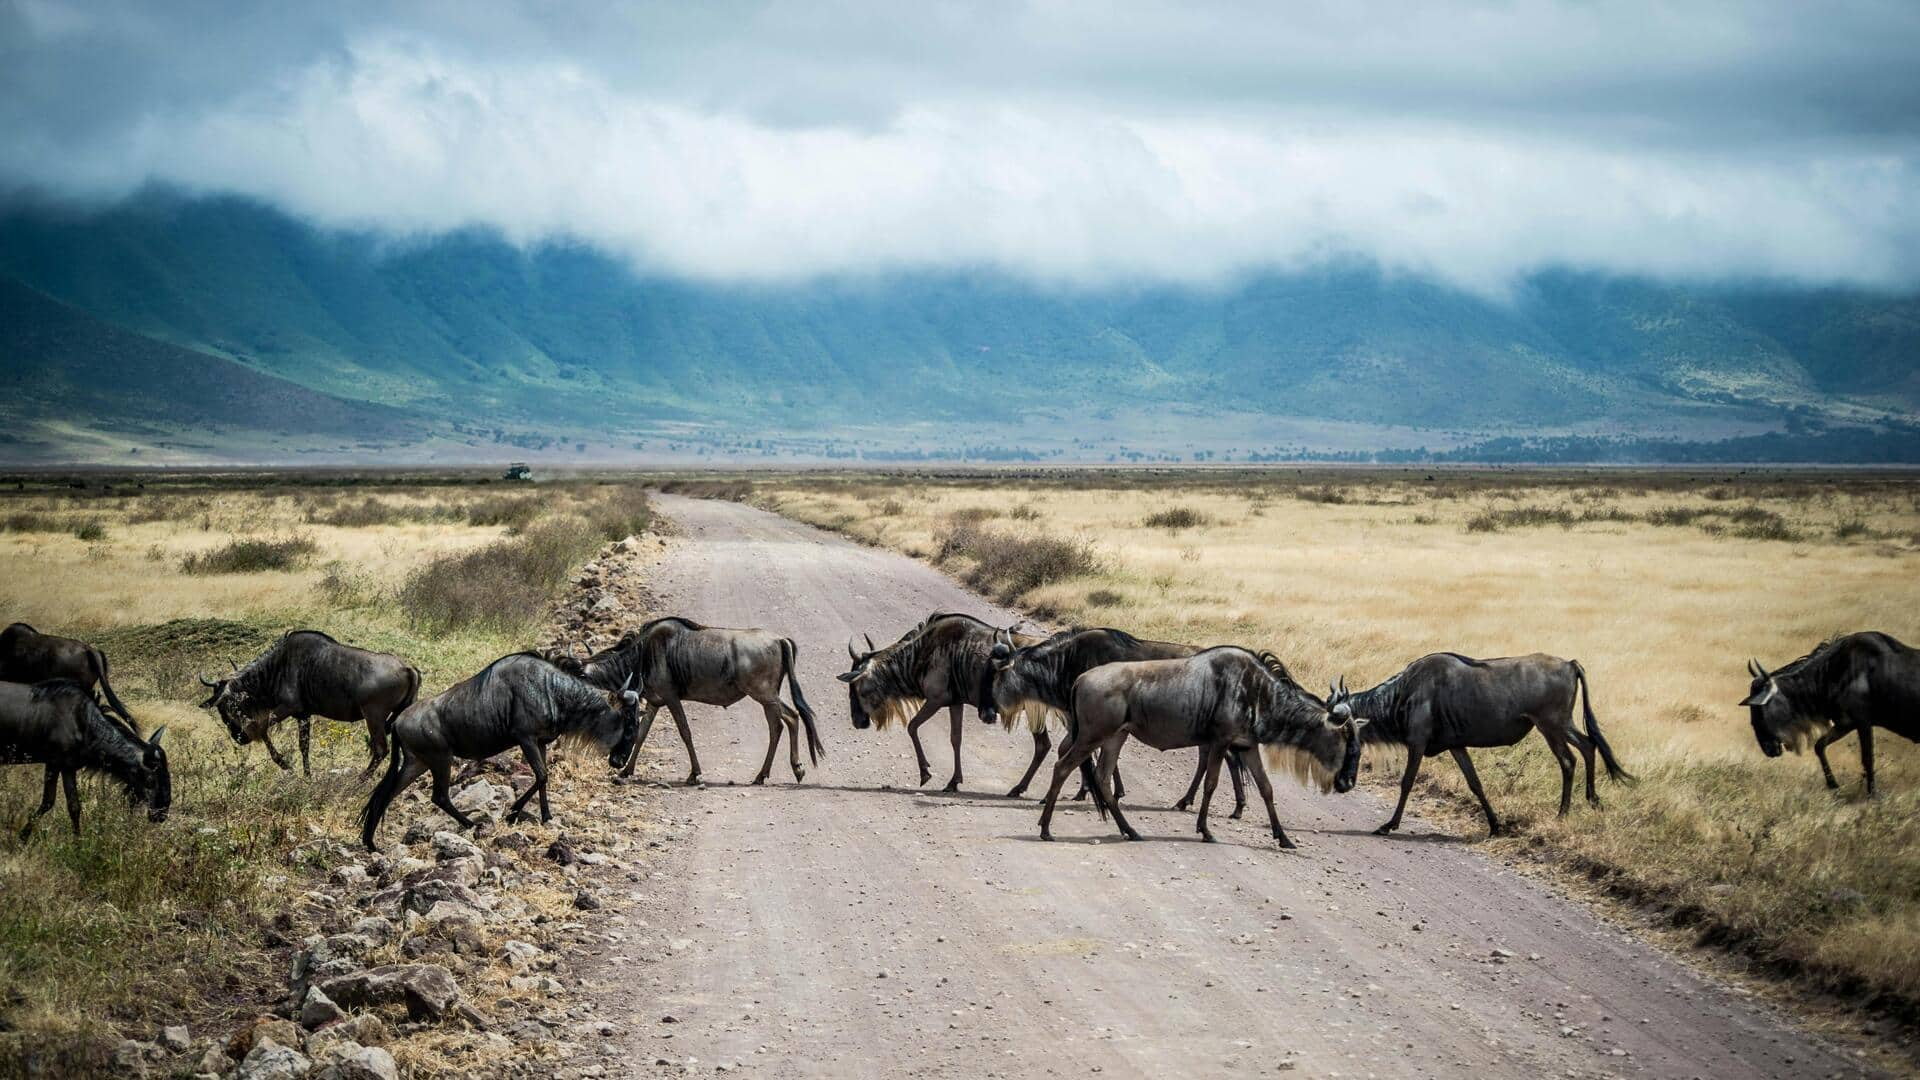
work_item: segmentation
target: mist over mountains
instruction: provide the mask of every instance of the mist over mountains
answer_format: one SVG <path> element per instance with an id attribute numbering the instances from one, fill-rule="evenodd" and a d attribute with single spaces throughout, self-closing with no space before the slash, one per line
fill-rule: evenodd
<path id="1" fill-rule="evenodd" d="M 99 210 L 17 199 L 0 212 L 0 459 L 11 461 L 490 461 L 512 456 L 568 461 L 937 459 L 1246 460 L 1423 451 L 1422 456 L 1609 459 L 1920 460 L 1920 295 L 1767 284 L 1688 285 L 1575 271 L 1535 273 L 1493 297 L 1355 262 L 1246 277 L 1219 288 L 1157 285 L 1054 288 L 999 272 L 898 272 L 773 284 L 717 284 L 643 274 L 588 245 L 517 246 L 484 229 L 407 238 L 319 229 L 253 200 L 149 191 Z M 1676 446 L 1733 440 L 1716 452 Z"/>

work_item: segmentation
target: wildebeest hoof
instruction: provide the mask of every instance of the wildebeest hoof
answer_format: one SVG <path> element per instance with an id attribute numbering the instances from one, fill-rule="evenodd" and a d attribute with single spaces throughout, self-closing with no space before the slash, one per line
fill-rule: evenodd
<path id="1" fill-rule="evenodd" d="M 806 770 L 804 766 L 794 766 L 792 771 L 796 781 L 804 781 L 806 774 Z"/>
<path id="2" fill-rule="evenodd" d="M 1130 841 L 1139 841 L 1143 838 L 1138 832 L 1131 829 L 1123 831 L 1123 836 Z"/>
<path id="3" fill-rule="evenodd" d="M 530 824 L 535 820 L 533 815 L 525 810 L 513 812 L 505 819 L 505 823 L 510 824 Z"/>
<path id="4" fill-rule="evenodd" d="M 1039 835 L 1039 838 L 1043 841 L 1051 842 L 1053 838 L 1048 830 L 1042 830 Z"/>
<path id="5" fill-rule="evenodd" d="M 1217 842 L 1213 834 L 1209 832 L 1203 832 L 1201 835 L 1203 843 L 1215 843 Z"/>
<path id="6" fill-rule="evenodd" d="M 959 780 L 951 780 L 942 790 L 947 793 L 957 793 L 960 789 Z"/>
<path id="7" fill-rule="evenodd" d="M 918 782 L 918 786 L 923 786 L 929 782 L 931 778 L 931 771 L 922 770 Z"/>
<path id="8" fill-rule="evenodd" d="M 1190 801 L 1186 800 L 1182 800 L 1171 807 L 1172 811 L 1185 812 L 1190 809 Z"/>
<path id="9" fill-rule="evenodd" d="M 1290 850 L 1297 849 L 1298 845 L 1285 836 L 1281 836 L 1277 838 L 1277 845 L 1282 849 Z"/>
<path id="10" fill-rule="evenodd" d="M 1242 818 L 1243 810 L 1245 808 L 1240 808 L 1233 811 L 1229 816 L 1230 820 L 1238 820 Z"/>
<path id="11" fill-rule="evenodd" d="M 750 783 L 754 786 L 760 786 L 764 785 L 767 779 L 767 775 L 763 774 L 755 777 Z"/>
<path id="12" fill-rule="evenodd" d="M 1017 798 L 1025 794 L 1026 787 L 1022 785 L 1007 792 L 1004 797 L 1009 798 Z"/>
<path id="13" fill-rule="evenodd" d="M 1374 835 L 1381 836 L 1386 836 L 1394 832 L 1397 826 L 1393 823 L 1387 823 L 1374 830 Z"/>

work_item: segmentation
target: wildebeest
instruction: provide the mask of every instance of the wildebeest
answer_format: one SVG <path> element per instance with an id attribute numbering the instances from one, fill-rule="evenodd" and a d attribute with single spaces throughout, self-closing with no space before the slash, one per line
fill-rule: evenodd
<path id="1" fill-rule="evenodd" d="M 146 803 L 151 821 L 164 821 L 171 803 L 170 769 L 161 742 L 164 726 L 143 740 L 126 724 L 101 712 L 88 687 L 72 680 L 50 680 L 31 685 L 0 681 L 0 765 L 41 764 L 45 769 L 42 805 L 19 834 L 25 839 L 38 819 L 54 807 L 56 780 L 61 781 L 74 833 L 79 834 L 81 810 L 77 790 L 77 773 L 81 770 L 108 772 L 125 788 L 130 804 Z"/>
<path id="2" fill-rule="evenodd" d="M 1798 752 L 1817 730 L 1825 729 L 1812 743 L 1828 788 L 1839 787 L 1825 754 L 1826 747 L 1851 732 L 1858 733 L 1866 790 L 1870 796 L 1875 790 L 1872 730 L 1877 725 L 1910 740 L 1920 741 L 1920 653 L 1883 632 L 1860 632 L 1825 642 L 1808 654 L 1770 673 L 1750 659 L 1750 694 L 1741 704 L 1748 707 L 1756 738 L 1767 757 L 1778 757 L 1789 744 Z"/>
<path id="3" fill-rule="evenodd" d="M 0 631 L 0 681 L 32 684 L 52 680 L 69 680 L 91 690 L 97 684 L 109 710 L 119 715 L 138 733 L 139 724 L 118 698 L 110 684 L 108 659 L 99 649 L 78 640 L 41 633 L 27 623 L 15 622 Z"/>
<path id="4" fill-rule="evenodd" d="M 432 772 L 432 801 L 465 828 L 474 824 L 449 799 L 452 759 L 480 760 L 518 746 L 533 773 L 534 781 L 509 808 L 508 821 L 518 820 L 529 800 L 538 793 L 542 823 L 551 819 L 547 793 L 546 747 L 561 737 L 579 737 L 609 750 L 609 766 L 617 768 L 631 756 L 637 743 L 639 694 L 630 688 L 606 692 L 566 672 L 535 653 L 516 653 L 497 659 L 480 672 L 432 698 L 409 707 L 391 725 L 393 747 L 389 767 L 360 816 L 363 844 L 374 851 L 374 834 L 392 800 L 424 771 Z"/>
<path id="5" fill-rule="evenodd" d="M 990 655 L 993 673 L 991 693 L 995 709 L 1007 721 L 1025 714 L 1035 742 L 1033 758 L 1019 783 L 1008 794 L 1010 798 L 1022 794 L 1037 771 L 1051 743 L 1045 720 L 1050 715 L 1070 712 L 1074 682 L 1087 671 L 1111 663 L 1190 657 L 1202 649 L 1174 642 L 1143 640 L 1114 628 L 1074 628 L 1021 647 L 1007 630 L 998 632 Z M 1230 816 L 1238 819 L 1244 808 L 1244 787 L 1238 755 L 1228 755 L 1227 762 L 1235 794 L 1235 808 Z M 1173 808 L 1184 811 L 1190 807 L 1205 774 L 1204 752 L 1186 793 Z M 1114 798 L 1125 796 L 1116 764 Z"/>
<path id="6" fill-rule="evenodd" d="M 1631 780 L 1596 724 L 1584 669 L 1578 662 L 1543 654 L 1481 660 L 1452 653 L 1436 653 L 1419 658 L 1382 683 L 1364 692 L 1349 692 L 1342 681 L 1330 699 L 1336 715 L 1367 719 L 1366 742 L 1404 745 L 1408 755 L 1395 812 L 1375 833 L 1385 835 L 1397 830 L 1423 758 L 1450 752 L 1484 811 L 1491 835 L 1498 835 L 1502 828 L 1476 773 L 1467 749 L 1512 746 L 1536 728 L 1546 741 L 1562 772 L 1561 816 L 1569 812 L 1577 749 L 1586 764 L 1586 798 L 1597 806 L 1593 758 L 1597 750 L 1612 780 Z M 1580 692 L 1585 733 L 1573 725 L 1576 692 Z"/>
<path id="7" fill-rule="evenodd" d="M 659 708 L 666 707 L 672 715 L 691 762 L 686 784 L 698 783 L 701 769 L 682 702 L 690 701 L 724 708 L 749 697 L 763 708 L 770 738 L 762 768 L 752 782 L 761 785 L 769 776 L 784 724 L 789 739 L 791 771 L 796 780 L 804 779 L 806 771 L 800 760 L 800 724 L 804 724 L 808 754 L 816 766 L 824 751 L 817 732 L 815 717 L 800 689 L 794 664 L 798 648 L 792 640 L 764 630 L 708 627 L 682 617 L 672 616 L 652 620 L 582 662 L 555 655 L 555 662 L 603 689 L 624 685 L 631 676 L 648 707 L 640 725 L 639 744 L 643 746 Z M 791 708 L 779 698 L 780 684 L 784 676 L 794 702 Z M 637 761 L 628 760 L 621 773 L 631 777 Z"/>
<path id="8" fill-rule="evenodd" d="M 997 718 L 1010 727 L 1014 717 L 998 714 L 993 704 L 991 653 L 998 630 L 987 623 L 965 614 L 935 613 L 886 648 L 876 648 L 870 636 L 864 638 L 865 651 L 848 641 L 851 669 L 837 678 L 848 684 L 851 721 L 855 729 L 884 728 L 904 719 L 913 746 L 922 786 L 931 779 L 931 767 L 919 738 L 919 727 L 944 707 L 949 712 L 954 771 L 943 791 L 957 791 L 964 779 L 961 752 L 964 706 L 973 705 L 983 722 L 993 723 Z M 1028 717 L 1036 733 L 1035 762 L 1043 751 L 1046 716 Z M 1018 645 L 1033 645 L 1043 639 L 1026 635 L 1012 635 Z"/>
<path id="9" fill-rule="evenodd" d="M 299 630 L 286 633 L 275 645 L 227 678 L 217 680 L 199 679 L 212 692 L 200 707 L 216 709 L 234 741 L 243 745 L 256 739 L 264 743 L 274 763 L 290 771 L 290 765 L 270 740 L 270 726 L 289 717 L 296 718 L 302 770 L 309 776 L 311 719 L 315 715 L 341 722 L 367 724 L 370 760 L 362 775 L 372 773 L 387 754 L 386 730 L 391 720 L 415 702 L 420 683 L 420 673 L 398 657 L 346 645 L 317 630 Z"/>
<path id="10" fill-rule="evenodd" d="M 1205 753 L 1206 778 L 1195 828 L 1207 842 L 1213 841 L 1206 822 L 1222 760 L 1237 753 L 1253 776 L 1268 811 L 1273 835 L 1282 848 L 1294 848 L 1279 822 L 1270 784 L 1256 747 L 1270 747 L 1297 753 L 1296 766 L 1334 791 L 1351 791 L 1358 770 L 1360 719 L 1336 722 L 1325 702 L 1303 689 L 1274 655 L 1223 645 L 1186 658 L 1117 663 L 1094 668 L 1076 680 L 1068 721 L 1069 737 L 1056 766 L 1040 822 L 1040 837 L 1050 840 L 1050 821 L 1063 782 L 1077 766 L 1103 809 L 1110 809 L 1123 836 L 1140 839 L 1112 798 L 1107 782 L 1114 765 L 1113 754 L 1128 736 L 1160 750 L 1197 746 Z M 1098 772 L 1089 761 L 1096 750 L 1106 751 Z"/>

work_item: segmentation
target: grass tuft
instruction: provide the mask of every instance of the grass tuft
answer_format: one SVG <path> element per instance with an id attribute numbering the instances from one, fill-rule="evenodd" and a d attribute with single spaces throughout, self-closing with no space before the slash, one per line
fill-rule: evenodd
<path id="1" fill-rule="evenodd" d="M 309 535 L 297 534 L 278 538 L 237 538 L 222 546 L 206 552 L 189 553 L 181 561 L 182 572 L 192 575 L 251 573 L 293 570 L 303 566 L 318 549 L 318 545 Z"/>

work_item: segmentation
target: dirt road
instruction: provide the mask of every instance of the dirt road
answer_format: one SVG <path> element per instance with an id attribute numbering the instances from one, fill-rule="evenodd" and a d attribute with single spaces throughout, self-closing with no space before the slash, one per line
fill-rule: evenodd
<path id="1" fill-rule="evenodd" d="M 709 788 L 664 790 L 655 800 L 671 823 L 629 932 L 590 974 L 604 983 L 597 1015 L 618 1022 L 607 1065 L 621 1072 L 738 1070 L 772 1076 L 1229 1075 L 1292 1069 L 1302 1076 L 1539 1076 L 1794 1077 L 1859 1074 L 1857 1063 L 1600 921 L 1582 907 L 1415 822 L 1391 840 L 1368 834 L 1389 809 L 1370 796 L 1323 797 L 1277 780 L 1282 818 L 1300 851 L 1274 849 L 1256 805 L 1242 823 L 1216 818 L 1221 844 L 1196 843 L 1191 817 L 1162 810 L 1183 788 L 1193 757 L 1130 749 L 1126 769 L 1143 843 L 1124 843 L 1088 809 L 1061 810 L 1052 844 L 1036 840 L 1037 802 L 999 797 L 1018 776 L 1032 746 L 1026 736 L 965 721 L 966 791 L 940 795 L 949 764 L 943 717 L 924 728 L 936 778 L 921 791 L 904 731 L 854 732 L 839 682 L 849 633 L 889 641 L 932 611 L 963 611 L 1006 624 L 1016 620 L 927 567 L 739 505 L 661 497 L 658 506 L 687 536 L 650 584 L 663 609 L 718 625 L 775 627 L 800 642 L 800 673 L 830 756 L 798 786 L 781 765 L 767 788 L 736 787 L 757 770 L 766 732 L 757 708 L 689 708 Z M 671 725 L 656 725 L 644 762 L 653 778 L 678 783 L 686 762 Z"/>

